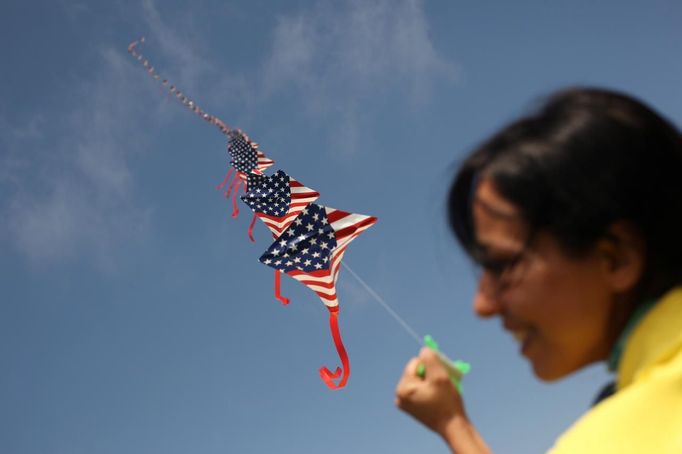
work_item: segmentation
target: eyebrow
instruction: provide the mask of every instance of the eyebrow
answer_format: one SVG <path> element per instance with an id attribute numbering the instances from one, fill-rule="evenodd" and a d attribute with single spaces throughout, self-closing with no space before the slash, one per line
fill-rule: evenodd
<path id="1" fill-rule="evenodd" d="M 506 220 L 520 221 L 523 219 L 519 213 L 506 210 L 495 207 L 491 205 L 477 197 L 473 199 L 473 204 L 480 207 L 488 213 Z"/>
<path id="2" fill-rule="evenodd" d="M 509 255 L 515 255 L 520 253 L 525 250 L 524 246 L 518 247 L 507 245 L 498 245 L 477 241 L 476 245 L 479 257 L 489 260 L 505 259 Z"/>

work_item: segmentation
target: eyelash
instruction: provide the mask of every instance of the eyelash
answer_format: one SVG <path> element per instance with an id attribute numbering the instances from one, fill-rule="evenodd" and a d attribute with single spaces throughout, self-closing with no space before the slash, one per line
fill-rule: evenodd
<path id="1" fill-rule="evenodd" d="M 478 263 L 483 269 L 491 273 L 499 276 L 503 274 L 508 271 L 512 270 L 520 261 L 523 255 L 524 254 L 519 254 L 513 258 L 501 259 L 483 259 Z"/>

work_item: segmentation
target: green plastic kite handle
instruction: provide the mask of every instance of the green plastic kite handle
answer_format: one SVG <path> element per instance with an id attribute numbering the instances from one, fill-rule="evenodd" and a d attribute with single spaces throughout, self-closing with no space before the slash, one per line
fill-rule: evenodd
<path id="1" fill-rule="evenodd" d="M 441 361 L 446 368 L 449 374 L 451 380 L 461 394 L 463 391 L 461 382 L 464 375 L 470 372 L 471 366 L 469 363 L 459 360 L 453 361 L 440 351 L 438 344 L 429 334 L 424 337 L 424 345 L 434 351 L 439 357 Z"/>

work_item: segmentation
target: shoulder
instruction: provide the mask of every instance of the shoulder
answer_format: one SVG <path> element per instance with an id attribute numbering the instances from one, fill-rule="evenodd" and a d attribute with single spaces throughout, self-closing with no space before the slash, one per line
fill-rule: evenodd
<path id="1" fill-rule="evenodd" d="M 682 453 L 682 372 L 682 342 L 666 358 L 662 358 L 644 372 L 638 375 L 635 381 L 609 398 L 601 402 L 582 417 L 566 432 L 557 441 L 553 449 L 548 452 L 552 454 L 577 453 L 594 453 L 617 452 L 623 454 L 649 452 L 677 454 Z"/>

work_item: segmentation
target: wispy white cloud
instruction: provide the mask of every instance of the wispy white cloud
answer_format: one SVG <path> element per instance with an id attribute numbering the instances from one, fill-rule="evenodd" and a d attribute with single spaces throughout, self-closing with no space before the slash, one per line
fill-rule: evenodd
<path id="1" fill-rule="evenodd" d="M 134 203 L 135 184 L 128 162 L 132 154 L 139 151 L 140 135 L 135 133 L 133 124 L 143 113 L 129 102 L 131 67 L 120 52 L 108 49 L 101 52 L 101 65 L 92 80 L 81 80 L 71 95 L 82 102 L 61 111 L 44 106 L 43 112 L 28 123 L 28 127 L 14 127 L 6 121 L 1 125 L 9 138 L 5 162 L 13 163 L 1 178 L 11 193 L 2 212 L 8 221 L 5 226 L 7 235 L 14 247 L 33 263 L 47 263 L 84 255 L 94 259 L 97 264 L 106 267 L 111 266 L 112 252 L 124 241 L 139 239 L 148 224 L 148 210 Z M 49 123 L 44 120 L 46 116 L 55 119 Z"/>
<path id="2" fill-rule="evenodd" d="M 434 47 L 428 33 L 428 25 L 421 0 L 348 0 L 341 2 L 320 2 L 312 9 L 280 17 L 273 33 L 271 51 L 264 64 L 263 85 L 265 94 L 294 89 L 298 91 L 305 107 L 312 112 L 336 115 L 348 141 L 348 135 L 357 134 L 356 125 L 361 121 L 360 108 L 369 96 L 376 97 L 386 93 L 404 93 L 409 104 L 414 107 L 427 102 L 431 97 L 435 83 L 442 80 L 451 81 L 456 79 L 457 69 L 455 65 L 441 56 Z"/>
<path id="3" fill-rule="evenodd" d="M 87 3 L 77 0 L 58 0 L 57 4 L 61 7 L 61 9 L 65 14 L 69 21 L 75 22 L 81 18 L 85 14 L 89 13 L 91 10 Z"/>
<path id="4" fill-rule="evenodd" d="M 123 245 L 140 241 L 148 234 L 152 210 L 138 201 L 135 178 L 130 165 L 131 158 L 144 150 L 148 139 L 143 131 L 158 117 L 148 113 L 159 109 L 165 99 L 138 82 L 144 73 L 123 49 L 100 48 L 98 60 L 91 65 L 87 76 L 75 80 L 65 91 L 75 103 L 40 107 L 41 112 L 28 121 L 0 119 L 1 144 L 5 151 L 0 159 L 0 185 L 6 195 L 0 206 L 0 213 L 6 221 L 0 228 L 3 238 L 31 263 L 46 264 L 84 257 L 104 269 L 115 267 L 116 253 Z M 178 75 L 184 84 L 191 85 L 207 66 L 188 45 L 177 39 L 166 25 L 151 0 L 144 0 L 144 18 L 151 31 L 150 35 L 177 58 L 178 68 L 187 68 Z"/>
<path id="5" fill-rule="evenodd" d="M 142 5 L 144 13 L 144 19 L 154 46 L 154 50 L 160 50 L 162 54 L 168 57 L 168 70 L 173 71 L 173 82 L 189 92 L 194 91 L 196 80 L 210 68 L 206 59 L 202 58 L 200 50 L 203 46 L 197 41 L 202 34 L 193 32 L 197 31 L 194 25 L 191 10 L 182 11 L 181 14 L 172 14 L 174 18 L 182 20 L 182 27 L 174 27 L 168 24 L 159 11 L 154 0 L 143 0 Z"/>

